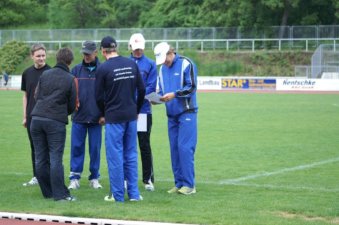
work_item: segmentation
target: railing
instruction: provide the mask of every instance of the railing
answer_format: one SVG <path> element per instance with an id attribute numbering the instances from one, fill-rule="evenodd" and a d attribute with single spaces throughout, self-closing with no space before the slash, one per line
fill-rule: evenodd
<path id="1" fill-rule="evenodd" d="M 194 49 L 199 50 L 202 52 L 205 50 L 217 50 L 236 51 L 245 50 L 253 52 L 259 50 L 276 50 L 280 51 L 285 50 L 293 50 L 312 51 L 316 49 L 320 44 L 326 44 L 333 45 L 334 50 L 338 41 L 339 43 L 339 38 L 301 38 L 289 39 L 267 38 L 262 39 L 194 39 L 188 40 L 184 39 L 180 40 L 176 40 L 172 39 L 168 40 L 147 40 L 146 44 L 146 48 L 153 49 L 156 44 L 162 41 L 168 41 L 171 45 L 177 49 Z M 77 47 L 79 48 L 83 40 L 55 40 L 53 41 L 43 40 L 37 42 L 47 44 L 50 50 L 56 49 L 67 46 L 70 47 Z M 117 40 L 118 44 L 118 48 L 128 48 L 128 40 Z M 38 41 L 24 41 L 30 44 L 35 43 Z M 95 42 L 100 43 L 100 40 L 95 40 Z"/>

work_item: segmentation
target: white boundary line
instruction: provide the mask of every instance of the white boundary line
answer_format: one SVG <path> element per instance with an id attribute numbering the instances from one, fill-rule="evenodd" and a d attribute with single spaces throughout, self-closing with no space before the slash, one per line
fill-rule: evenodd
<path id="1" fill-rule="evenodd" d="M 0 219 L 12 219 L 28 221 L 34 221 L 51 222 L 58 223 L 77 224 L 100 225 L 180 225 L 176 223 L 165 223 L 157 222 L 135 221 L 118 220 L 100 219 L 89 218 L 73 217 L 56 216 L 48 215 L 30 214 L 20 213 L 0 212 Z M 188 224 L 179 224 L 182 225 L 190 225 Z"/>
<path id="2" fill-rule="evenodd" d="M 295 167 L 285 168 L 276 171 L 259 173 L 236 178 L 217 181 L 200 180 L 199 183 L 207 184 L 220 185 L 226 185 L 241 186 L 261 188 L 279 189 L 300 190 L 320 191 L 323 192 L 339 192 L 338 188 L 329 189 L 331 188 L 316 188 L 304 186 L 290 186 L 276 185 L 264 184 L 246 183 L 242 182 L 248 180 L 253 180 L 258 178 L 271 176 L 291 172 L 308 169 L 319 166 L 331 163 L 337 162 L 339 161 L 339 157 L 321 161 L 309 164 L 301 165 Z M 28 173 L 14 172 L 15 173 L 4 172 L 0 173 L 0 174 L 24 176 L 22 175 L 28 175 Z M 157 181 L 160 182 L 173 182 L 173 179 L 164 179 L 158 178 Z"/>
<path id="3" fill-rule="evenodd" d="M 278 185 L 264 184 L 246 183 L 235 183 L 233 184 L 225 184 L 225 185 L 251 187 L 258 188 L 271 189 L 275 189 L 294 190 L 304 190 L 308 191 L 325 192 L 339 192 L 339 188 L 320 188 L 322 187 L 316 188 L 304 186 L 288 186 Z"/>
<path id="4" fill-rule="evenodd" d="M 339 157 L 335 158 L 334 158 L 309 164 L 301 165 L 295 167 L 285 168 L 275 171 L 270 172 L 266 172 L 250 175 L 245 176 L 237 178 L 223 180 L 218 183 L 223 184 L 236 184 L 243 181 L 250 180 L 263 177 L 266 177 L 279 174 L 283 174 L 288 172 L 292 172 L 296 171 L 303 170 L 315 167 L 322 165 L 331 163 L 339 161 Z"/>

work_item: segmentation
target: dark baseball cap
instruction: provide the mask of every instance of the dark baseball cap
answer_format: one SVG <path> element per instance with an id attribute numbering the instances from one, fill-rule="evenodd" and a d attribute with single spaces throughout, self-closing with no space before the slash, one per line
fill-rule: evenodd
<path id="1" fill-rule="evenodd" d="M 96 43 L 92 41 L 84 41 L 82 44 L 82 48 L 80 52 L 86 54 L 91 54 L 96 51 Z"/>
<path id="2" fill-rule="evenodd" d="M 115 48 L 117 47 L 117 43 L 115 39 L 110 36 L 108 36 L 104 37 L 101 41 L 101 48 Z"/>

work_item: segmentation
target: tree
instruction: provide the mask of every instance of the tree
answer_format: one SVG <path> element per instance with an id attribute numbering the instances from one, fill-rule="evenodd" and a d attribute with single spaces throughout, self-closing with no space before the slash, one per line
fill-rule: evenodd
<path id="1" fill-rule="evenodd" d="M 157 0 L 154 6 L 151 10 L 142 12 L 140 19 L 140 25 L 144 27 L 187 27 L 196 26 L 197 22 L 196 16 L 199 12 L 199 9 L 204 0 L 188 0 L 184 1 L 180 0 L 174 0 L 170 1 L 166 0 Z"/>
<path id="2" fill-rule="evenodd" d="M 39 23 L 40 20 L 41 22 L 46 15 L 44 10 L 46 6 L 45 4 L 40 4 L 39 2 L 30 0 L 7 0 L 5 1 L 0 1 L 0 27 L 13 27 L 30 23 Z"/>
<path id="3" fill-rule="evenodd" d="M 98 11 L 94 8 L 101 0 L 71 0 L 73 1 L 65 0 L 50 0 L 48 8 L 48 16 L 49 22 L 53 28 L 83 28 L 96 27 L 100 22 L 100 15 Z"/>
<path id="4" fill-rule="evenodd" d="M 138 22 L 143 11 L 144 12 L 148 12 L 152 7 L 154 3 L 154 0 L 140 0 L 136 1 L 124 0 L 102 0 L 96 8 L 101 12 L 101 17 L 102 19 L 100 24 L 104 27 L 116 28 L 129 27 L 136 27 L 140 26 Z"/>

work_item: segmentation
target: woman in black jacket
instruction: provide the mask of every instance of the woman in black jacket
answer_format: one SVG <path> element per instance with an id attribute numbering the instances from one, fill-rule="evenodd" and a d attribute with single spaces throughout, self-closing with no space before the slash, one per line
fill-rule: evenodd
<path id="1" fill-rule="evenodd" d="M 69 73 L 69 68 L 74 58 L 72 51 L 68 48 L 62 48 L 57 52 L 56 59 L 57 63 L 55 67 L 43 73 L 40 78 L 36 91 L 36 104 L 31 114 L 32 115 L 31 132 L 35 150 L 36 168 L 37 177 L 42 193 L 45 198 L 52 198 L 57 201 L 60 200 L 73 201 L 76 199 L 71 196 L 69 191 L 65 185 L 64 180 L 63 156 L 66 136 L 66 124 L 68 124 L 68 117 L 77 107 L 77 80 Z"/>

